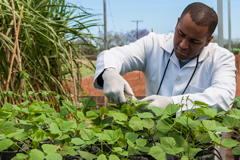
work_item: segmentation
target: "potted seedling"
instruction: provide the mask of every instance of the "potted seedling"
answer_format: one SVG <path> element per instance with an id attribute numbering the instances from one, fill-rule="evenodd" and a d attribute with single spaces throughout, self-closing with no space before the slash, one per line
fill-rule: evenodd
<path id="1" fill-rule="evenodd" d="M 0 109 L 0 151 L 12 149 L 23 153 L 16 153 L 15 159 L 31 159 L 46 160 L 54 159 L 59 160 L 63 158 L 70 159 L 82 159 L 90 160 L 95 159 L 99 160 L 138 159 L 166 159 L 167 155 L 173 155 L 177 159 L 192 159 L 207 156 L 214 156 L 213 150 L 215 145 L 225 147 L 235 147 L 234 151 L 239 149 L 239 142 L 230 138 L 226 138 L 221 141 L 221 135 L 216 132 L 232 132 L 234 127 L 239 127 L 240 112 L 233 109 L 227 112 L 223 111 L 218 113 L 216 110 L 208 108 L 208 105 L 198 101 L 192 102 L 195 106 L 186 111 L 181 112 L 182 105 L 169 104 L 164 110 L 158 107 L 149 107 L 147 112 L 140 112 L 142 107 L 146 106 L 151 102 L 140 102 L 136 100 L 129 99 L 129 103 L 120 106 L 113 104 L 109 104 L 98 109 L 95 101 L 91 98 L 79 99 L 80 106 L 73 105 L 73 103 L 66 100 L 61 100 L 56 103 L 44 101 L 29 101 L 27 100 L 20 104 L 14 105 L 7 103 Z M 54 109 L 57 105 L 61 105 L 59 113 Z M 192 100 L 186 98 L 187 102 Z M 220 155 L 216 154 L 220 159 Z"/>

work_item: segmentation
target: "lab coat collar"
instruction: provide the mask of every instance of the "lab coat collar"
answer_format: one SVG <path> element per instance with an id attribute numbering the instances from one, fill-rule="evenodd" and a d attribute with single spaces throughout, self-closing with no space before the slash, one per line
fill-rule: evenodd
<path id="1" fill-rule="evenodd" d="M 174 43 L 174 38 L 173 33 L 171 37 L 170 35 L 166 40 L 164 44 L 163 43 L 162 47 L 167 53 L 171 54 L 172 51 L 174 47 L 173 41 Z M 207 46 L 208 47 L 204 47 L 203 51 L 201 52 L 199 56 L 199 60 L 197 61 L 201 62 L 205 60 L 209 55 L 209 47 Z M 191 67 L 196 65 L 196 61 L 197 57 L 194 58 L 194 59 L 187 63 L 184 67 Z M 174 63 L 178 64 L 178 60 L 174 52 L 174 56 L 170 59 L 174 61 Z"/>

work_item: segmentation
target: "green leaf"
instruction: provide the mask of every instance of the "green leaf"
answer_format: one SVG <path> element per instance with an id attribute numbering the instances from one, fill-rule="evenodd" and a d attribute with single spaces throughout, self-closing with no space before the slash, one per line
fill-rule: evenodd
<path id="1" fill-rule="evenodd" d="M 95 132 L 91 130 L 87 129 L 83 129 L 82 131 L 81 129 L 81 133 L 82 139 L 86 140 L 90 140 L 94 138 L 95 136 Z"/>
<path id="2" fill-rule="evenodd" d="M 107 160 L 106 156 L 104 154 L 100 154 L 102 155 L 98 156 L 97 160 Z"/>
<path id="3" fill-rule="evenodd" d="M 15 137 L 22 134 L 24 131 L 24 129 L 20 129 L 16 131 L 10 131 L 9 134 L 8 133 L 6 137 L 13 138 L 11 137 Z"/>
<path id="4" fill-rule="evenodd" d="M 21 159 L 25 159 L 29 156 L 27 154 L 19 153 L 17 153 L 16 156 Z"/>
<path id="5" fill-rule="evenodd" d="M 57 112 L 56 111 L 56 110 L 52 108 L 47 108 L 46 111 L 47 114 L 52 115 Z"/>
<path id="6" fill-rule="evenodd" d="M 102 136 L 103 140 L 108 141 L 110 141 L 109 144 L 112 144 L 119 139 L 117 138 L 120 138 L 119 135 L 117 135 L 115 131 L 111 130 L 104 130 L 104 132 Z"/>
<path id="7" fill-rule="evenodd" d="M 77 111 L 77 117 L 81 120 L 86 120 L 86 118 L 83 112 Z"/>
<path id="8" fill-rule="evenodd" d="M 32 149 L 30 152 L 30 160 L 44 160 L 45 156 L 44 157 L 44 153 L 37 149 Z"/>
<path id="9" fill-rule="evenodd" d="M 113 147 L 114 152 L 119 153 L 123 152 L 122 151 L 122 148 L 120 147 Z"/>
<path id="10" fill-rule="evenodd" d="M 208 131 L 209 134 L 211 139 L 215 142 L 219 144 L 221 143 L 221 140 L 219 134 L 215 134 L 214 132 L 210 131 Z"/>
<path id="11" fill-rule="evenodd" d="M 160 137 L 160 141 L 163 147 L 164 147 L 168 149 L 170 149 L 174 148 L 174 147 L 176 143 L 174 139 L 175 138 L 169 137 Z"/>
<path id="12" fill-rule="evenodd" d="M 196 141 L 199 141 L 201 143 L 208 143 L 212 141 L 212 140 L 208 132 L 207 133 L 205 132 L 203 133 L 199 131 L 195 131 L 194 134 Z"/>
<path id="13" fill-rule="evenodd" d="M 165 116 L 165 114 L 170 115 L 172 115 L 176 113 L 180 108 L 178 105 L 172 104 L 168 104 L 163 113 Z"/>
<path id="14" fill-rule="evenodd" d="M 239 118 L 237 119 L 240 119 L 240 110 L 238 109 L 232 108 L 229 112 L 230 115 L 233 115 Z"/>
<path id="15" fill-rule="evenodd" d="M 75 121 L 62 121 L 59 125 L 60 129 L 64 131 L 67 131 L 71 129 L 69 128 L 77 128 L 77 125 Z"/>
<path id="16" fill-rule="evenodd" d="M 157 146 L 153 146 L 152 148 L 151 146 L 150 152 L 148 154 L 155 158 L 157 160 L 167 160 L 166 154 L 161 148 Z"/>
<path id="17" fill-rule="evenodd" d="M 194 101 L 194 105 L 201 106 L 209 106 L 209 105 L 203 102 L 198 101 Z"/>
<path id="18" fill-rule="evenodd" d="M 216 128 L 216 124 L 215 120 L 203 120 L 202 122 L 203 124 L 207 129 L 208 130 L 214 131 Z"/>
<path id="19" fill-rule="evenodd" d="M 145 146 L 147 143 L 147 139 L 137 139 L 136 142 L 137 146 Z"/>
<path id="20" fill-rule="evenodd" d="M 79 154 L 74 150 L 74 149 L 67 146 L 63 146 L 62 149 L 62 151 L 58 151 L 59 154 L 64 155 L 69 155 L 74 156 Z"/>
<path id="21" fill-rule="evenodd" d="M 81 145 L 85 143 L 82 139 L 78 138 L 73 138 L 71 139 L 71 143 L 72 143 L 76 145 Z"/>
<path id="22" fill-rule="evenodd" d="M 97 118 L 98 116 L 99 115 L 92 111 L 87 111 L 86 114 L 86 118 L 92 120 Z"/>
<path id="23" fill-rule="evenodd" d="M 51 144 L 44 144 L 41 146 L 44 152 L 48 154 L 51 153 L 55 153 L 57 150 L 58 148 L 59 147 Z"/>
<path id="24" fill-rule="evenodd" d="M 148 107 L 148 109 L 153 111 L 156 115 L 157 116 L 162 116 L 164 111 L 162 108 L 158 107 Z"/>
<path id="25" fill-rule="evenodd" d="M 10 131 L 14 126 L 16 124 L 10 121 L 8 121 L 4 123 L 3 124 L 1 127 L 2 131 Z"/>
<path id="26" fill-rule="evenodd" d="M 128 156 L 128 152 L 126 151 L 123 152 L 119 154 L 123 156 Z"/>
<path id="27" fill-rule="evenodd" d="M 142 152 L 149 153 L 150 149 L 150 147 L 138 146 L 134 148 L 136 148 L 136 149 Z"/>
<path id="28" fill-rule="evenodd" d="M 225 117 L 222 124 L 225 126 L 229 127 L 233 128 L 231 127 L 237 126 L 239 122 L 238 121 L 236 118 L 230 117 Z"/>
<path id="29" fill-rule="evenodd" d="M 216 109 L 206 108 L 202 108 L 202 109 L 204 112 L 206 116 L 213 118 L 217 115 L 217 110 Z"/>
<path id="30" fill-rule="evenodd" d="M 223 139 L 221 144 L 225 147 L 230 148 L 238 145 L 239 143 L 239 142 L 230 138 L 225 138 Z"/>
<path id="31" fill-rule="evenodd" d="M 144 128 L 151 129 L 155 124 L 155 123 L 152 119 L 148 118 L 146 118 L 142 120 L 143 126 Z"/>
<path id="32" fill-rule="evenodd" d="M 195 157 L 195 155 L 203 149 L 199 148 L 190 148 L 185 152 L 185 156 L 189 156 L 189 159 L 191 157 Z"/>
<path id="33" fill-rule="evenodd" d="M 121 106 L 121 113 L 125 113 L 127 115 L 132 116 L 135 111 L 135 108 L 133 107 L 129 104 L 125 104 Z"/>
<path id="34" fill-rule="evenodd" d="M 152 113 L 148 112 L 143 112 L 145 113 L 140 113 L 136 115 L 140 118 L 154 118 L 154 115 Z"/>
<path id="35" fill-rule="evenodd" d="M 115 155 L 111 154 L 109 157 L 109 160 L 121 160 Z"/>
<path id="36" fill-rule="evenodd" d="M 87 99 L 83 99 L 84 106 L 87 107 L 96 107 L 96 102 L 92 99 L 94 98 L 85 98 Z"/>
<path id="37" fill-rule="evenodd" d="M 143 125 L 142 121 L 139 117 L 135 117 L 135 116 L 131 118 L 129 122 L 129 125 L 134 131 L 143 130 Z"/>
<path id="38" fill-rule="evenodd" d="M 184 151 L 184 148 L 180 147 L 181 148 L 174 148 L 170 150 L 167 151 L 167 153 L 172 155 L 176 155 L 176 154 Z"/>
<path id="39" fill-rule="evenodd" d="M 235 147 L 232 149 L 232 153 L 235 155 L 240 155 L 240 147 Z"/>
<path id="40" fill-rule="evenodd" d="M 2 151 L 8 149 L 14 142 L 12 140 L 8 139 L 4 139 L 0 141 L 0 151 Z"/>
<path id="41" fill-rule="evenodd" d="M 136 106 L 137 107 L 144 107 L 151 103 L 151 102 L 144 101 L 142 102 L 138 102 Z"/>
<path id="42" fill-rule="evenodd" d="M 106 113 L 107 115 L 108 111 L 105 107 L 106 106 L 101 106 L 103 107 L 100 107 L 99 111 L 100 109 L 100 117 L 101 117 Z"/>
<path id="43" fill-rule="evenodd" d="M 128 139 L 131 140 L 134 144 L 138 138 L 139 134 L 132 132 L 127 132 L 125 135 L 125 139 Z"/>
<path id="44" fill-rule="evenodd" d="M 199 129 L 204 127 L 203 126 L 200 120 L 194 120 L 189 124 L 189 128 L 190 127 L 195 130 L 201 130 Z"/>
<path id="45" fill-rule="evenodd" d="M 69 112 L 66 108 L 62 108 L 60 111 L 60 115 L 61 117 L 65 117 Z"/>
<path id="46" fill-rule="evenodd" d="M 134 147 L 134 144 L 131 140 L 127 139 L 127 143 L 130 147 Z"/>
<path id="47" fill-rule="evenodd" d="M 157 123 L 157 127 L 156 128 L 162 133 L 166 133 L 167 132 L 172 128 L 173 124 L 170 123 L 165 120 L 159 120 Z"/>
<path id="48" fill-rule="evenodd" d="M 8 103 L 4 103 L 3 107 L 1 108 L 3 109 L 7 109 L 5 110 L 11 111 L 12 109 L 12 104 Z"/>
<path id="49" fill-rule="evenodd" d="M 98 157 L 96 155 L 83 151 L 78 151 L 78 152 L 82 158 L 87 159 L 85 160 L 90 160 L 95 159 Z"/>
<path id="50" fill-rule="evenodd" d="M 57 134 L 61 135 L 62 134 L 58 127 L 56 123 L 51 123 L 50 126 L 50 130 L 52 134 Z"/>
<path id="51" fill-rule="evenodd" d="M 230 132 L 233 131 L 225 127 L 217 127 L 215 130 L 215 131 L 220 132 Z"/>
<path id="52" fill-rule="evenodd" d="M 90 124 L 86 122 L 83 122 L 79 124 L 77 128 L 77 130 L 87 129 Z"/>
<path id="53" fill-rule="evenodd" d="M 127 121 L 127 117 L 128 119 L 127 115 L 126 115 L 123 113 L 113 113 L 112 115 L 114 119 L 114 120 L 121 121 Z"/>
<path id="54" fill-rule="evenodd" d="M 187 156 L 182 156 L 181 160 L 189 160 Z"/>
<path id="55" fill-rule="evenodd" d="M 102 124 L 109 124 L 113 122 L 113 117 L 106 117 L 108 118 L 104 118 L 102 121 Z"/>
<path id="56" fill-rule="evenodd" d="M 46 156 L 46 160 L 62 160 L 62 156 L 60 154 L 56 153 L 50 153 Z"/>
<path id="57" fill-rule="evenodd" d="M 190 125 L 193 121 L 190 117 L 185 116 L 182 116 L 175 118 L 175 121 L 181 124 L 186 127 L 189 127 Z"/>
<path id="58" fill-rule="evenodd" d="M 188 150 L 188 143 L 182 136 L 177 134 L 178 133 L 171 133 L 171 134 L 174 139 L 176 143 L 175 147 L 178 148 L 184 148 L 184 151 Z"/>

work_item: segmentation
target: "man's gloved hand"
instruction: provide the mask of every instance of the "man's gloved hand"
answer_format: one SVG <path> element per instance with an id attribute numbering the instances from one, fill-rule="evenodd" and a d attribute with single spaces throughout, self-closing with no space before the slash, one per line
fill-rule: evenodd
<path id="1" fill-rule="evenodd" d="M 124 95 L 124 91 L 128 94 L 134 96 L 134 94 L 130 86 L 126 80 L 118 73 L 116 69 L 112 68 L 107 68 L 103 73 L 102 77 L 104 82 L 103 85 L 103 87 L 104 95 L 109 99 L 117 104 L 123 104 L 127 102 L 127 100 L 125 96 Z"/>
<path id="2" fill-rule="evenodd" d="M 146 97 L 139 101 L 139 102 L 146 101 L 153 101 L 145 107 L 144 107 L 141 109 L 139 110 L 146 111 L 148 110 L 148 107 L 160 107 L 164 109 L 166 108 L 166 107 L 169 103 L 173 104 L 173 100 L 169 97 L 162 96 L 158 95 L 153 95 Z"/>

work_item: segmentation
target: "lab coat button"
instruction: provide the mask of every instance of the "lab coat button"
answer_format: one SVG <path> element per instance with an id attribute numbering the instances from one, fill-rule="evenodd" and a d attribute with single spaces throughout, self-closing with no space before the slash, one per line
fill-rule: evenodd
<path id="1" fill-rule="evenodd" d="M 181 80 L 180 79 L 178 76 L 176 79 L 177 82 Z"/>

